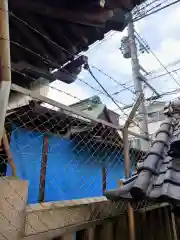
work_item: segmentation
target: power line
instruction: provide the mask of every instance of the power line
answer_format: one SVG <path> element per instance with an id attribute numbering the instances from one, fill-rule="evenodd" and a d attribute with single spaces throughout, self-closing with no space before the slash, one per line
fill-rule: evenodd
<path id="1" fill-rule="evenodd" d="M 1 38 L 0 39 L 2 39 L 8 41 L 9 41 L 13 44 L 14 44 L 19 47 L 20 47 L 25 50 L 38 57 L 42 59 L 42 60 L 47 62 L 47 64 L 53 63 L 50 60 L 42 56 L 38 53 L 37 53 L 26 47 L 25 47 L 22 45 L 18 43 L 7 39 Z M 101 90 L 97 89 L 96 88 L 92 86 L 88 83 L 79 77 L 76 77 L 78 80 L 82 82 L 93 90 L 95 90 L 95 91 L 100 93 L 101 94 L 105 95 L 107 97 L 109 96 L 107 95 L 103 92 Z M 73 77 L 74 77 L 74 75 L 66 70 L 65 69 L 61 69 L 61 71 Z M 124 104 L 120 102 L 117 100 L 116 99 L 117 103 L 118 101 L 119 103 L 124 105 Z"/>
<path id="2" fill-rule="evenodd" d="M 93 78 L 103 90 L 109 97 L 116 106 L 123 112 L 123 110 L 119 104 L 117 104 L 117 102 L 115 100 L 103 86 L 99 81 L 94 75 L 91 70 L 88 64 L 86 66 L 85 64 L 85 69 L 87 69 L 88 70 L 90 74 Z"/>
<path id="3" fill-rule="evenodd" d="M 172 70 L 168 72 L 167 74 L 167 72 L 162 74 L 160 74 L 149 79 L 147 80 L 155 80 L 153 79 L 159 78 L 164 76 L 169 75 L 169 72 L 171 73 L 175 73 L 180 70 L 180 68 L 178 68 L 173 70 Z"/>
<path id="4" fill-rule="evenodd" d="M 104 37 L 105 38 L 101 40 L 97 42 L 96 42 L 90 46 L 88 50 L 85 52 L 86 54 L 92 52 L 90 51 L 95 50 L 93 49 L 97 47 L 98 46 L 99 46 L 110 39 L 115 35 L 118 33 L 116 32 L 112 32 L 111 34 L 111 30 L 108 35 Z"/>
<path id="5" fill-rule="evenodd" d="M 103 90 L 109 97 L 112 101 L 118 108 L 119 109 L 123 112 L 121 113 L 124 113 L 124 115 L 128 116 L 128 114 L 126 114 L 121 106 L 118 104 L 117 103 L 115 100 L 108 92 L 99 81 L 94 75 L 91 70 L 88 64 L 86 64 L 85 67 L 89 72 L 90 74 L 93 78 Z M 132 121 L 143 133 L 145 133 L 141 127 L 136 122 Z"/>
<path id="6" fill-rule="evenodd" d="M 127 85 L 125 83 L 121 83 L 114 78 L 109 75 L 102 70 L 98 68 L 95 66 L 91 65 L 91 67 L 97 70 L 112 80 L 119 85 L 124 88 L 123 92 L 125 90 L 129 90 L 130 91 L 134 94 L 136 93 L 134 92 L 124 85 Z"/>
<path id="7" fill-rule="evenodd" d="M 160 3 L 158 6 L 152 8 L 148 11 L 147 12 L 146 14 L 142 15 L 142 14 L 138 17 L 134 17 L 133 21 L 135 22 L 136 21 L 140 20 L 153 14 L 163 10 L 179 2 L 180 0 L 177 0 L 173 2 L 159 8 L 157 7 L 161 5 Z M 151 12 L 151 10 L 153 10 L 154 8 L 155 10 Z M 166 2 L 165 0 L 164 2 Z"/>
<path id="8" fill-rule="evenodd" d="M 153 79 L 159 78 L 164 76 L 169 75 L 169 72 L 172 73 L 176 72 L 175 73 L 178 71 L 180 71 L 180 68 L 176 68 L 178 69 L 175 69 L 171 71 L 168 72 L 168 73 L 161 74 L 154 77 L 148 78 L 148 81 L 155 80 Z M 121 90 L 119 91 L 118 91 L 112 94 L 112 95 L 116 95 L 122 92 L 123 91 L 125 90 Z M 135 86 L 133 85 L 131 85 L 126 88 L 129 89 Z M 133 80 L 130 80 L 126 82 L 126 84 L 132 81 Z"/>
<path id="9" fill-rule="evenodd" d="M 143 39 L 137 32 L 136 30 L 136 33 L 141 40 L 142 41 L 145 43 L 145 40 L 147 45 L 149 49 L 149 50 L 151 53 L 159 63 L 165 70 L 169 75 L 176 83 L 176 84 L 180 86 L 180 82 L 179 84 L 178 81 L 174 78 L 172 74 L 167 68 L 160 60 L 156 55 L 151 49 L 149 45 L 146 40 Z"/>
<path id="10" fill-rule="evenodd" d="M 167 95 L 171 95 L 176 94 L 180 92 L 180 88 L 176 88 L 178 89 L 174 89 L 174 90 L 162 93 L 158 96 L 158 98 L 156 98 L 156 95 L 155 97 L 156 99 L 154 99 L 153 95 L 150 97 L 144 100 L 149 102 L 153 100 L 153 101 L 157 101 L 156 100 L 163 97 Z M 126 107 L 122 110 L 127 109 L 129 108 L 132 107 L 133 104 L 129 104 L 128 107 L 126 104 Z M 117 108 L 118 109 L 113 109 L 113 111 L 115 111 L 119 109 Z"/>
<path id="11" fill-rule="evenodd" d="M 178 60 L 176 60 L 167 64 L 166 67 L 167 68 L 175 66 L 180 63 L 180 62 L 179 58 Z M 150 75 L 160 72 L 162 72 L 162 68 L 157 68 L 159 69 L 156 69 L 152 71 L 148 72 L 147 76 L 148 75 Z"/>
<path id="12" fill-rule="evenodd" d="M 54 44 L 56 46 L 62 50 L 60 51 L 64 51 L 69 54 L 69 55 L 74 57 L 74 54 L 70 53 L 69 51 L 58 44 L 50 39 L 35 28 L 30 25 L 30 24 L 16 16 L 14 13 L 10 12 L 9 11 L 10 16 L 14 17 L 18 20 L 23 24 L 24 24 L 32 30 L 41 35 L 42 36 L 52 44 Z M 113 78 L 107 74 L 106 73 L 95 66 L 91 66 L 95 68 L 103 74 L 108 77 L 112 80 L 116 82 L 118 85 L 122 86 L 125 90 L 129 90 L 130 91 L 134 94 L 134 92 L 128 89 L 130 88 L 126 87 L 125 88 L 125 84 L 122 84 L 114 78 Z M 65 64 L 59 68 L 59 66 L 53 66 L 59 69 L 61 69 L 67 64 Z M 44 60 L 48 61 L 47 63 L 51 62 L 50 61 L 49 59 L 44 58 Z M 17 46 L 23 47 L 19 44 L 14 42 L 14 44 L 19 45 Z M 32 51 L 32 53 L 37 55 L 38 56 L 40 55 L 38 54 L 37 54 Z M 117 32 L 113 32 L 111 36 L 110 37 L 114 34 Z M 80 56 L 79 54 L 78 56 Z"/>
<path id="13" fill-rule="evenodd" d="M 67 50 L 60 46 L 56 43 L 50 39 L 46 36 L 41 33 L 41 32 L 34 28 L 29 24 L 27 23 L 23 20 L 19 18 L 12 13 L 8 13 L 12 16 L 15 17 L 24 24 L 29 27 L 34 31 L 41 35 L 42 36 L 52 44 L 54 44 L 62 50 L 60 51 L 64 51 L 66 52 L 72 56 L 74 57 L 74 54 L 71 53 Z M 90 87 L 94 90 L 95 90 L 106 96 L 108 96 L 112 101 L 112 96 L 108 93 L 107 95 L 107 90 L 105 95 L 104 92 L 101 91 L 97 89 L 96 89 L 92 86 L 90 85 L 86 82 L 79 78 L 76 79 L 78 79 L 85 84 Z M 51 63 L 49 59 L 47 59 L 42 56 L 39 55 L 41 54 L 34 53 L 34 52 L 30 50 L 30 52 L 34 54 L 39 57 L 44 58 L 42 59 L 47 61 L 47 64 Z M 66 71 L 62 69 L 62 71 L 63 71 L 68 74 L 72 76 L 73 76 L 72 74 L 67 71 Z M 116 101 L 116 105 L 118 101 L 113 98 L 113 101 Z M 17 43 L 14 42 L 14 44 L 18 44 Z M 24 46 L 23 48 L 27 50 Z M 17 45 L 21 46 L 20 45 L 20 44 Z M 111 79 L 113 79 L 112 77 Z M 122 104 L 121 102 L 120 104 Z M 106 75 L 107 77 L 107 74 Z"/>

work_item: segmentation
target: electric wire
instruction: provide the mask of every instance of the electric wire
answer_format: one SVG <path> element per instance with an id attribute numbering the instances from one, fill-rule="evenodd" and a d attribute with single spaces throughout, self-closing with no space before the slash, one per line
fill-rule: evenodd
<path id="1" fill-rule="evenodd" d="M 179 1 L 180 3 L 180 0 L 176 0 L 178 1 L 173 2 L 159 8 L 154 10 L 155 11 L 150 12 L 150 11 L 149 9 L 149 13 L 146 13 L 144 16 L 136 17 L 132 20 L 135 22 L 138 21 L 153 14 L 157 13 L 173 5 L 178 3 Z M 153 10 L 155 8 L 150 9 Z"/>
<path id="2" fill-rule="evenodd" d="M 149 45 L 146 40 L 143 39 L 137 32 L 138 31 L 135 31 L 138 36 L 141 40 L 142 41 L 145 43 L 145 41 L 147 45 L 149 49 L 149 50 L 151 53 L 159 63 L 165 70 L 170 77 L 175 81 L 178 86 L 180 86 L 180 82 L 179 84 L 178 81 L 174 78 L 172 74 L 167 68 L 156 55 L 151 49 Z"/>
<path id="3" fill-rule="evenodd" d="M 112 101 L 118 108 L 119 109 L 120 109 L 125 116 L 128 116 L 128 114 L 126 114 L 124 110 L 115 100 L 108 92 L 99 81 L 94 75 L 91 70 L 88 64 L 87 63 L 86 68 L 89 72 L 90 74 L 93 78 L 103 90 L 109 97 Z M 135 125 L 136 126 L 142 131 L 142 133 L 146 134 L 142 128 L 141 128 L 139 124 L 132 120 L 132 121 Z"/>
<path id="4" fill-rule="evenodd" d="M 32 30 L 38 33 L 42 36 L 47 40 L 51 42 L 51 43 L 56 45 L 57 46 L 62 50 L 66 52 L 72 56 L 72 54 L 74 58 L 74 54 L 70 53 L 69 51 L 64 48 L 60 46 L 56 43 L 43 34 L 41 32 L 34 28 L 29 24 L 15 15 L 15 14 L 11 12 L 11 13 L 9 12 L 10 15 L 16 18 L 24 24 L 31 28 Z M 111 101 L 113 99 L 113 103 L 115 101 L 113 97 L 112 99 L 112 97 L 108 92 L 108 95 L 106 90 L 106 94 L 109 98 L 110 96 Z M 47 64 L 51 62 L 50 61 L 49 59 L 44 59 L 42 60 L 47 60 Z M 38 56 L 39 56 L 39 54 L 35 54 Z M 33 54 L 35 53 L 31 51 Z M 14 44 L 16 44 L 15 41 Z M 119 103 L 118 106 L 119 108 Z M 86 82 L 85 84 L 87 84 Z M 92 86 L 91 87 L 92 89 Z M 117 105 L 117 102 L 116 103 Z"/>

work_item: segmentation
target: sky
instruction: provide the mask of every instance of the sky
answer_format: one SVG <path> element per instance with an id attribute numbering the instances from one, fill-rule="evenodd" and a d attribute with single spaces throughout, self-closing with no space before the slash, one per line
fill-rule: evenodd
<path id="1" fill-rule="evenodd" d="M 93 73 L 96 77 L 121 107 L 133 103 L 135 96 L 132 92 L 134 91 L 131 64 L 131 59 L 124 59 L 119 49 L 122 37 L 127 35 L 127 28 L 122 32 L 112 32 L 108 33 L 104 40 L 96 43 L 84 54 L 88 56 L 89 64 Z M 135 23 L 135 28 L 139 35 L 147 41 L 152 51 L 165 66 L 180 59 L 180 33 L 179 29 L 180 23 L 180 2 L 164 10 L 143 19 Z M 49 89 L 47 96 L 66 105 L 71 104 L 80 100 L 96 95 L 100 96 L 101 100 L 111 109 L 121 114 L 121 111 L 107 96 L 100 87 L 86 70 L 82 70 L 75 82 L 69 85 L 59 81 L 55 81 L 50 85 L 54 88 Z M 138 54 L 140 64 L 146 71 L 151 72 L 158 69 L 158 74 L 153 73 L 148 76 L 149 82 L 160 94 L 169 91 L 180 88 L 180 71 L 174 72 L 171 76 L 167 75 L 160 78 L 150 79 L 157 75 L 166 73 L 166 71 L 157 60 L 152 53 L 147 53 L 143 54 Z M 177 98 L 179 94 L 167 95 L 159 101 L 168 101 L 172 99 Z M 94 68 L 93 66 L 97 67 L 117 81 L 117 83 Z M 148 97 L 152 96 L 152 91 L 145 86 L 145 96 Z M 180 68 L 180 61 L 176 65 L 168 68 L 169 71 Z M 124 91 L 122 86 L 125 82 L 127 86 L 132 86 L 131 91 L 127 90 Z M 81 80 L 85 81 L 94 88 L 93 89 L 84 84 Z M 123 91 L 118 94 L 112 95 L 119 91 Z M 60 91 L 53 89 L 55 88 L 60 90 Z"/>

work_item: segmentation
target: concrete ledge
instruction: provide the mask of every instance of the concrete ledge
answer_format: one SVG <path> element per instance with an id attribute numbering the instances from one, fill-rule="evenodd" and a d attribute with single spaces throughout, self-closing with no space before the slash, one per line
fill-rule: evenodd
<path id="1" fill-rule="evenodd" d="M 26 181 L 18 180 L 12 179 L 14 178 L 2 177 L 4 178 L 0 178 L 0 240 L 3 239 L 19 240 L 24 234 L 25 220 L 25 208 L 27 203 L 28 185 Z"/>
<path id="2" fill-rule="evenodd" d="M 31 240 L 50 239 L 57 237 L 66 233 L 76 231 L 84 228 L 88 228 L 92 225 L 100 224 L 103 219 L 105 219 L 120 215 L 126 210 L 126 204 L 122 202 L 118 203 L 113 203 L 109 201 L 104 197 L 100 197 L 98 198 L 89 198 L 77 200 L 65 201 L 37 204 L 27 206 L 26 213 L 25 239 Z"/>

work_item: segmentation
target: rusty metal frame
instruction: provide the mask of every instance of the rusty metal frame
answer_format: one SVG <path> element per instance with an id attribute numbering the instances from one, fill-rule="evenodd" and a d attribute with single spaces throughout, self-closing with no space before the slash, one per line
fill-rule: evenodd
<path id="1" fill-rule="evenodd" d="M 7 0 L 3 0 L 1 1 L 0 2 L 0 33 L 1 37 L 0 42 L 0 60 L 1 64 L 0 69 L 1 74 L 0 85 L 0 140 L 2 139 L 4 131 L 4 124 L 6 112 L 8 104 L 10 90 L 11 84 L 11 69 L 10 52 L 9 31 L 9 23 L 8 6 L 8 2 Z"/>
<path id="2" fill-rule="evenodd" d="M 100 123 L 104 125 L 112 128 L 123 132 L 123 128 L 125 127 L 119 125 L 115 125 L 106 121 L 99 119 L 96 118 L 84 113 L 73 108 L 74 107 L 67 106 L 51 99 L 47 97 L 43 96 L 38 93 L 24 88 L 15 84 L 12 84 L 11 86 L 11 90 L 13 90 L 25 95 L 41 101 L 49 104 L 56 107 L 61 109 L 61 111 L 68 115 L 72 116 L 78 116 L 86 120 L 89 120 L 93 122 Z M 147 137 L 137 133 L 131 132 L 133 131 L 128 130 L 128 133 L 133 136 L 137 137 L 146 141 L 150 140 Z"/>
<path id="3" fill-rule="evenodd" d="M 124 154 L 124 159 L 125 177 L 128 178 L 129 178 L 131 174 L 130 175 L 131 162 L 130 164 L 129 150 L 128 133 L 128 128 L 133 119 L 135 114 L 139 107 L 141 102 L 143 99 L 143 93 L 140 93 L 134 104 L 130 113 L 124 125 L 123 132 L 123 136 Z M 128 212 L 129 230 L 129 234 L 130 240 L 135 240 L 135 225 L 133 207 L 132 209 L 131 203 L 128 203 Z"/>

